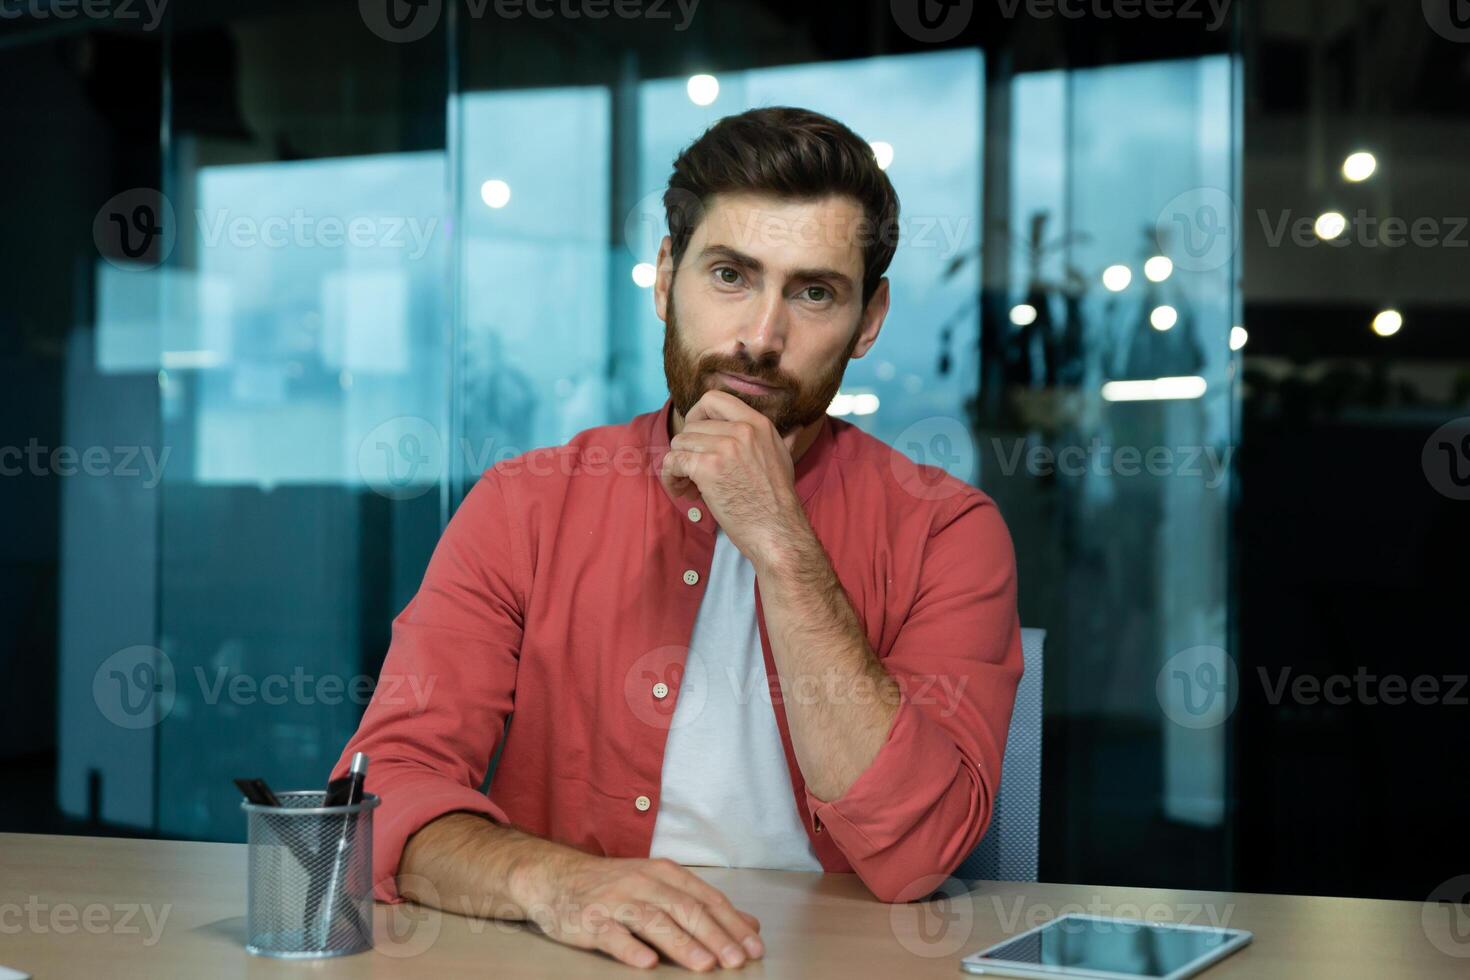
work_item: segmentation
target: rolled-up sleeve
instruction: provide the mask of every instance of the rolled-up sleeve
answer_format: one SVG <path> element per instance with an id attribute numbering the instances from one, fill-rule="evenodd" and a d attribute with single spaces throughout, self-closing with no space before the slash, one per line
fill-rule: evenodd
<path id="1" fill-rule="evenodd" d="M 366 791 L 381 796 L 373 827 L 374 897 L 383 902 L 400 902 L 395 881 L 404 845 L 414 833 L 433 820 L 452 811 L 471 811 L 508 824 L 506 814 L 479 790 L 513 704 L 530 562 L 506 505 L 496 470 L 488 471 L 476 482 L 452 517 L 434 550 L 417 593 L 392 622 L 391 644 L 363 720 L 331 772 L 334 778 L 348 771 L 353 754 L 362 750 L 370 760 Z"/>
<path id="2" fill-rule="evenodd" d="M 916 597 L 892 647 L 880 662 L 899 685 L 902 698 L 886 739 L 873 761 L 839 799 L 824 802 L 807 791 L 807 804 L 816 826 L 827 832 L 877 898 L 889 902 L 909 901 L 932 893 L 974 849 L 989 823 L 1023 660 L 1016 597 L 1015 559 L 1011 537 L 993 501 L 978 492 L 964 495 L 946 518 L 937 521 L 926 544 Z"/>

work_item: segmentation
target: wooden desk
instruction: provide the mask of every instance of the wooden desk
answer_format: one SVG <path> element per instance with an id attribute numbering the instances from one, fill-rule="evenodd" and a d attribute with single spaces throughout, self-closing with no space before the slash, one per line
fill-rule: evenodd
<path id="1" fill-rule="evenodd" d="M 410 905 L 376 906 L 377 949 L 367 953 L 318 961 L 290 962 L 252 956 L 244 952 L 245 845 L 0 834 L 0 963 L 38 977 L 230 978 L 235 977 L 457 977 L 569 978 L 637 975 L 642 972 L 595 953 L 562 947 L 522 924 L 471 919 Z M 1212 980 L 1332 978 L 1463 978 L 1470 974 L 1470 936 L 1453 945 L 1445 932 L 1436 935 L 1458 958 L 1432 944 L 1424 920 L 1451 910 L 1419 903 L 1040 884 L 978 883 L 955 899 L 889 906 L 875 901 L 853 875 L 700 868 L 700 874 L 761 920 L 767 955 L 737 971 L 710 972 L 750 977 L 956 979 L 961 956 L 1067 910 L 1230 925 L 1254 931 L 1255 943 L 1205 974 Z M 664 962 L 656 969 L 666 975 L 692 973 Z"/>

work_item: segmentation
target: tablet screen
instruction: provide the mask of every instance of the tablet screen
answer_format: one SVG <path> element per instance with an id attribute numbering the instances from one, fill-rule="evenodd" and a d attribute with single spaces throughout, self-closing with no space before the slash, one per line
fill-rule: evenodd
<path id="1" fill-rule="evenodd" d="M 1143 977 L 1166 977 L 1239 938 L 1240 933 L 1224 930 L 1190 928 L 1071 915 L 1049 922 L 1042 928 L 986 950 L 978 963 L 994 960 L 1046 967 L 1068 968 Z"/>

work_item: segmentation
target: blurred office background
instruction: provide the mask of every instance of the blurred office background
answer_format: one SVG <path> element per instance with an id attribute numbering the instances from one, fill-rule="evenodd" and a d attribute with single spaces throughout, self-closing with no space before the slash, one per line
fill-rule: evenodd
<path id="1" fill-rule="evenodd" d="M 84 9 L 41 0 L 0 21 L 4 289 L 0 291 L 1 651 L 0 830 L 241 840 L 244 828 L 230 777 L 261 774 L 278 788 L 318 785 L 356 724 L 389 642 L 389 622 L 413 594 L 441 529 L 479 472 L 500 459 L 659 407 L 666 395 L 648 277 L 664 221 L 658 199 L 676 153 L 719 117 L 759 105 L 796 104 L 836 116 L 874 144 L 903 202 L 902 243 L 890 271 L 894 306 L 873 354 L 852 363 L 832 412 L 995 496 L 1018 544 L 1022 621 L 1048 630 L 1042 880 L 1420 898 L 1467 866 L 1461 826 L 1470 801 L 1463 618 L 1470 519 L 1470 182 L 1470 24 L 1453 2 L 962 3 L 925 20 L 914 3 L 705 0 L 697 4 L 550 5 L 504 17 L 493 2 L 193 0 Z M 1438 697 L 1385 704 L 1386 675 L 1438 681 Z M 1313 698 L 1300 677 L 1354 679 L 1347 698 Z"/>

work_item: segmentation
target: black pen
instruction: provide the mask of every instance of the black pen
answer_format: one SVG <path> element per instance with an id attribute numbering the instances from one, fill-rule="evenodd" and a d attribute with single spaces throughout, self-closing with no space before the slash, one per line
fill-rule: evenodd
<path id="1" fill-rule="evenodd" d="M 239 778 L 232 780 L 248 801 L 256 805 L 274 807 L 280 807 L 281 803 L 277 797 L 263 780 L 259 778 L 244 779 Z"/>
<path id="2" fill-rule="evenodd" d="M 326 887 L 326 892 L 316 910 L 319 945 L 325 947 L 328 940 L 332 917 L 338 898 L 342 868 L 349 842 L 349 833 L 355 815 L 349 814 L 344 817 L 342 827 L 333 856 L 331 875 Z M 347 799 L 343 805 L 354 805 L 361 802 L 364 796 L 365 780 L 369 758 L 360 751 L 354 755 L 348 777 Z M 361 934 L 363 926 L 354 907 L 349 911 L 354 926 Z"/>

